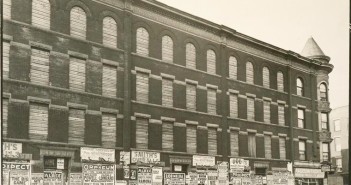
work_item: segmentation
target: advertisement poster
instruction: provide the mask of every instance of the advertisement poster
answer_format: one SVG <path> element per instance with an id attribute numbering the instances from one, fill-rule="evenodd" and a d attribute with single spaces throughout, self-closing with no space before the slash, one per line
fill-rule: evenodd
<path id="1" fill-rule="evenodd" d="M 263 185 L 263 183 L 262 176 L 256 175 L 255 174 L 254 181 L 255 179 L 254 185 Z"/>
<path id="2" fill-rule="evenodd" d="M 81 157 L 82 161 L 97 161 L 114 162 L 115 160 L 115 150 L 113 149 L 97 148 L 81 147 Z"/>
<path id="3" fill-rule="evenodd" d="M 207 184 L 207 172 L 203 170 L 199 170 L 198 172 L 197 170 L 198 178 L 198 184 Z"/>
<path id="4" fill-rule="evenodd" d="M 153 167 L 152 170 L 152 184 L 155 185 L 162 185 L 163 178 L 162 171 L 162 167 Z"/>
<path id="5" fill-rule="evenodd" d="M 62 185 L 63 181 L 63 179 L 62 172 L 58 171 L 44 171 L 44 185 Z"/>
<path id="6" fill-rule="evenodd" d="M 160 153 L 158 152 L 154 152 L 138 151 L 132 151 L 131 156 L 131 163 L 135 163 L 139 162 L 146 163 L 151 163 L 159 162 L 160 160 Z"/>
<path id="7" fill-rule="evenodd" d="M 7 158 L 18 158 L 22 152 L 22 143 L 3 142 L 2 147 L 3 145 L 2 157 Z"/>
<path id="8" fill-rule="evenodd" d="M 115 185 L 127 185 L 127 181 L 125 180 L 116 180 Z"/>
<path id="9" fill-rule="evenodd" d="M 197 185 L 198 183 L 198 174 L 195 172 L 190 172 L 188 173 L 189 177 L 189 181 L 188 185 Z"/>
<path id="10" fill-rule="evenodd" d="M 242 179 L 242 185 L 252 185 L 252 182 L 251 177 L 244 177 L 240 178 Z"/>
<path id="11" fill-rule="evenodd" d="M 193 166 L 214 166 L 215 164 L 215 157 L 209 156 L 204 156 L 194 155 L 193 158 Z"/>
<path id="12" fill-rule="evenodd" d="M 164 185 L 185 185 L 185 174 L 183 173 L 164 173 Z"/>
<path id="13" fill-rule="evenodd" d="M 28 185 L 30 184 L 29 175 L 29 171 L 21 170 L 16 170 L 14 171 L 10 171 L 10 175 L 9 179 L 10 177 L 9 185 Z"/>
<path id="14" fill-rule="evenodd" d="M 241 185 L 241 177 L 232 177 L 231 179 L 231 183 L 229 184 L 237 185 Z"/>
<path id="15" fill-rule="evenodd" d="M 100 185 L 113 185 L 115 176 L 114 177 L 115 172 L 115 169 L 113 164 L 89 164 L 83 163 L 82 171 L 83 175 L 83 184 L 86 185 L 94 185 L 98 183 Z"/>
<path id="16" fill-rule="evenodd" d="M 70 185 L 81 185 L 82 183 L 82 174 L 80 173 L 70 173 L 70 179 L 69 177 L 70 183 Z"/>
<path id="17" fill-rule="evenodd" d="M 217 161 L 217 165 L 218 177 L 218 185 L 227 185 L 229 183 L 228 178 L 228 171 L 229 163 L 225 161 Z"/>
<path id="18" fill-rule="evenodd" d="M 206 174 L 208 174 L 208 179 L 207 177 L 208 181 L 208 185 L 216 185 L 217 183 L 217 171 L 210 171 Z"/>
<path id="19" fill-rule="evenodd" d="M 152 183 L 152 169 L 148 167 L 139 167 L 138 170 L 138 185 L 151 185 Z"/>
<path id="20" fill-rule="evenodd" d="M 123 175 L 124 179 L 129 179 L 130 175 L 130 173 L 129 166 L 123 166 Z"/>
<path id="21" fill-rule="evenodd" d="M 43 185 L 44 183 L 44 174 L 42 173 L 31 173 L 31 185 Z"/>
<path id="22" fill-rule="evenodd" d="M 131 156 L 130 152 L 126 152 L 122 151 L 120 153 L 120 162 L 122 162 L 124 166 L 127 165 L 131 164 L 130 163 L 130 154 Z"/>
<path id="23" fill-rule="evenodd" d="M 137 180 L 137 169 L 130 169 L 130 180 Z"/>
<path id="24" fill-rule="evenodd" d="M 243 171 L 244 171 L 245 167 L 249 166 L 249 162 L 250 161 L 239 158 L 230 158 L 230 172 Z"/>

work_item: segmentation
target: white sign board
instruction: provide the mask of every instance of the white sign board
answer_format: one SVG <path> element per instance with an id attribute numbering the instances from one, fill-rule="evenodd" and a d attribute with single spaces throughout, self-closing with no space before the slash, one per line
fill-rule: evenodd
<path id="1" fill-rule="evenodd" d="M 249 162 L 250 161 L 239 158 L 230 158 L 230 172 L 239 171 L 243 171 L 245 167 L 249 166 Z"/>
<path id="2" fill-rule="evenodd" d="M 2 156 L 5 158 L 15 158 L 19 157 L 19 156 L 22 152 L 22 143 L 3 142 L 2 147 L 3 145 L 3 149 L 2 153 L 3 152 Z"/>
<path id="3" fill-rule="evenodd" d="M 81 158 L 82 160 L 93 161 L 101 161 L 114 162 L 115 160 L 115 150 L 113 149 L 95 148 L 83 147 L 81 147 Z"/>
<path id="4" fill-rule="evenodd" d="M 130 163 L 130 152 L 126 152 L 122 151 L 120 153 L 120 162 L 123 162 L 123 165 L 129 165 Z"/>
<path id="5" fill-rule="evenodd" d="M 162 185 L 163 176 L 162 173 L 162 167 L 153 167 L 152 170 L 152 184 L 155 185 Z"/>
<path id="6" fill-rule="evenodd" d="M 138 151 L 132 151 L 131 156 L 131 163 L 135 163 L 139 162 L 146 163 L 152 163 L 159 162 L 160 160 L 160 153 L 158 152 L 154 152 Z"/>
<path id="7" fill-rule="evenodd" d="M 64 169 L 64 159 L 62 158 L 57 158 L 57 169 Z"/>
<path id="8" fill-rule="evenodd" d="M 194 155 L 193 158 L 193 166 L 214 166 L 215 164 L 215 157 L 209 156 L 204 156 Z"/>
<path id="9" fill-rule="evenodd" d="M 317 169 L 301 168 L 295 168 L 295 178 L 324 178 L 324 174 L 326 174 L 320 170 L 322 169 Z"/>

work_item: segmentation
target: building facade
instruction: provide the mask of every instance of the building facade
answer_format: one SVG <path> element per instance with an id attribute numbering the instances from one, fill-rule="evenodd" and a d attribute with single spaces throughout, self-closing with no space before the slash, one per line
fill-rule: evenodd
<path id="1" fill-rule="evenodd" d="M 8 163 L 21 161 L 32 174 L 48 173 L 47 179 L 59 172 L 64 182 L 70 181 L 71 174 L 89 173 L 84 165 L 88 163 L 106 165 L 95 167 L 108 169 L 115 164 L 116 180 L 133 178 L 123 172 L 132 173 L 134 169 L 147 164 L 162 166 L 163 172 L 182 172 L 187 174 L 201 168 L 208 170 L 215 167 L 215 162 L 221 161 L 230 162 L 231 158 L 249 160 L 247 168 L 253 174 L 267 176 L 278 170 L 290 171 L 294 174 L 296 182 L 322 182 L 320 162 L 330 161 L 329 144 L 331 140 L 329 129 L 328 75 L 333 67 L 329 62 L 330 58 L 325 55 L 311 37 L 301 54 L 285 50 L 250 37 L 225 26 L 216 24 L 173 8 L 156 1 L 139 0 L 135 1 L 127 0 L 4 0 L 3 41 L 3 132 L 3 139 L 9 147 L 20 146 L 15 159 L 9 155 Z M 114 159 L 99 156 L 97 160 L 87 158 L 89 151 L 95 157 L 94 149 L 99 148 Z M 148 160 L 142 161 L 137 158 L 139 154 Z M 11 179 L 11 168 L 5 171 Z M 293 165 L 291 169 L 287 168 L 288 163 Z M 194 160 L 201 161 L 195 164 Z"/>

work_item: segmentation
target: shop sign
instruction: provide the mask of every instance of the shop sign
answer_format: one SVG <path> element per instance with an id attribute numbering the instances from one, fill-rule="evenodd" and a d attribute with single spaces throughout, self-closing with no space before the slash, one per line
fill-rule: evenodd
<path id="1" fill-rule="evenodd" d="M 115 183 L 115 185 L 127 185 L 127 181 L 125 180 L 116 180 Z"/>
<path id="2" fill-rule="evenodd" d="M 207 177 L 207 172 L 203 170 L 200 171 L 200 170 L 197 172 L 198 176 L 198 184 L 207 184 L 207 179 L 208 175 Z"/>
<path id="3" fill-rule="evenodd" d="M 81 147 L 81 159 L 84 161 L 99 161 L 110 162 L 114 162 L 115 160 L 115 150 L 113 149 L 97 148 Z"/>
<path id="4" fill-rule="evenodd" d="M 191 158 L 179 158 L 174 157 L 170 158 L 170 163 L 185 164 L 191 164 L 192 161 Z"/>
<path id="5" fill-rule="evenodd" d="M 185 174 L 183 173 L 164 173 L 164 185 L 185 185 Z"/>
<path id="6" fill-rule="evenodd" d="M 44 179 L 44 174 L 42 173 L 31 173 L 31 183 L 29 184 L 34 185 L 43 185 Z"/>
<path id="7" fill-rule="evenodd" d="M 86 185 L 92 185 L 96 184 L 105 185 L 113 185 L 114 181 L 115 171 L 114 165 L 112 164 L 91 164 L 83 163 L 82 166 L 83 180 L 83 184 Z"/>
<path id="8" fill-rule="evenodd" d="M 82 180 L 82 174 L 80 173 L 70 173 L 70 179 L 69 177 L 70 183 L 68 184 L 73 185 L 81 185 L 82 183 L 83 178 Z"/>
<path id="9" fill-rule="evenodd" d="M 295 178 L 324 178 L 324 172 L 321 171 L 321 169 L 317 169 L 301 168 L 295 168 Z"/>
<path id="10" fill-rule="evenodd" d="M 190 172 L 188 173 L 189 179 L 188 185 L 197 185 L 198 184 L 198 180 L 197 177 L 198 179 L 198 174 L 195 172 Z"/>
<path id="11" fill-rule="evenodd" d="M 162 167 L 153 167 L 152 170 L 152 185 L 162 185 L 163 176 L 162 175 Z"/>
<path id="12" fill-rule="evenodd" d="M 136 162 L 148 163 L 152 164 L 160 161 L 160 154 L 159 152 L 155 152 L 137 151 L 132 151 L 131 156 L 131 163 L 138 163 Z"/>
<path id="13" fill-rule="evenodd" d="M 138 170 L 138 185 L 151 185 L 152 183 L 152 169 L 148 167 L 139 167 Z"/>
<path id="14" fill-rule="evenodd" d="M 216 185 L 217 179 L 217 172 L 215 171 L 210 171 L 206 174 L 208 174 L 208 185 Z"/>
<path id="15" fill-rule="evenodd" d="M 7 158 L 18 158 L 22 152 L 22 143 L 3 142 L 2 146 L 3 148 L 2 153 L 3 151 L 2 157 Z"/>
<path id="16" fill-rule="evenodd" d="M 272 178 L 273 183 L 271 184 L 278 185 L 284 185 L 288 184 L 288 180 L 289 172 L 285 171 L 286 172 L 278 171 L 273 171 L 273 177 L 272 175 L 273 179 Z"/>
<path id="17" fill-rule="evenodd" d="M 64 159 L 62 158 L 57 158 L 57 169 L 64 169 Z"/>
<path id="18" fill-rule="evenodd" d="M 126 152 L 122 151 L 120 153 L 120 162 L 123 162 L 123 165 L 129 165 L 130 163 L 130 152 Z"/>
<path id="19" fill-rule="evenodd" d="M 206 156 L 194 155 L 193 158 L 193 166 L 214 166 L 215 164 L 215 157 L 210 156 Z"/>
<path id="20" fill-rule="evenodd" d="M 61 173 L 61 171 L 44 171 L 44 185 L 62 185 L 63 181 L 62 171 Z"/>
<path id="21" fill-rule="evenodd" d="M 249 166 L 249 162 L 250 161 L 246 160 L 239 158 L 230 158 L 230 170 L 231 172 L 238 171 L 242 171 L 246 168 L 244 167 L 247 167 Z"/>
<path id="22" fill-rule="evenodd" d="M 14 171 L 10 171 L 9 180 L 10 180 L 9 183 L 11 185 L 28 185 L 30 183 L 29 176 L 29 171 L 17 170 L 12 170 Z"/>
<path id="23" fill-rule="evenodd" d="M 321 168 L 322 173 L 323 172 L 327 172 L 331 171 L 330 165 L 322 165 Z"/>
<path id="24" fill-rule="evenodd" d="M 10 162 L 4 162 L 2 165 L 2 169 L 5 170 L 29 170 L 30 168 L 30 164 L 26 163 L 22 163 Z"/>

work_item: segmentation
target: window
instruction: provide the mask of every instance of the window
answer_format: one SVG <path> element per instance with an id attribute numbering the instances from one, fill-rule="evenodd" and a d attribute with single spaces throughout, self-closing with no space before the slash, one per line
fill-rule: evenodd
<path id="1" fill-rule="evenodd" d="M 232 117 L 237 118 L 238 116 L 238 95 L 233 93 L 231 93 L 229 94 L 230 108 L 230 117 Z"/>
<path id="2" fill-rule="evenodd" d="M 321 124 L 322 130 L 328 130 L 328 117 L 327 113 L 321 113 Z"/>
<path id="3" fill-rule="evenodd" d="M 256 137 L 254 133 L 249 133 L 248 136 L 248 152 L 250 157 L 256 157 Z"/>
<path id="4" fill-rule="evenodd" d="M 322 161 L 329 161 L 329 144 L 327 143 L 322 143 Z"/>
<path id="5" fill-rule="evenodd" d="M 136 148 L 141 149 L 147 149 L 148 147 L 148 119 L 142 118 L 136 118 Z"/>
<path id="6" fill-rule="evenodd" d="M 7 137 L 8 123 L 8 111 L 9 99 L 3 99 L 2 104 L 2 131 L 3 138 L 6 138 Z"/>
<path id="7" fill-rule="evenodd" d="M 334 140 L 335 146 L 335 150 L 338 152 L 342 151 L 341 150 L 341 146 L 340 139 L 339 137 L 335 137 Z"/>
<path id="8" fill-rule="evenodd" d="M 325 83 L 321 83 L 323 84 L 320 84 L 320 100 L 325 101 L 327 101 L 327 87 Z"/>
<path id="9" fill-rule="evenodd" d="M 196 49 L 194 45 L 190 43 L 187 43 L 186 46 L 186 66 L 187 68 L 196 69 Z"/>
<path id="10" fill-rule="evenodd" d="M 142 55 L 147 56 L 149 55 L 149 34 L 147 30 L 145 28 L 141 27 L 137 29 L 136 38 L 136 51 L 137 53 Z"/>
<path id="11" fill-rule="evenodd" d="M 85 90 L 85 81 L 86 71 L 85 64 L 85 60 L 80 59 L 72 57 L 70 57 L 69 70 L 69 88 L 72 90 L 80 91 L 84 92 Z"/>
<path id="12" fill-rule="evenodd" d="M 107 46 L 109 46 L 113 48 L 117 48 L 117 25 L 115 20 L 111 17 L 105 17 L 103 20 L 103 44 Z"/>
<path id="13" fill-rule="evenodd" d="M 8 42 L 3 42 L 3 54 L 2 52 L 3 59 L 2 57 L 3 63 L 3 78 L 9 78 L 9 61 L 10 47 L 10 43 Z"/>
<path id="14" fill-rule="evenodd" d="M 279 149 L 280 159 L 286 159 L 286 138 L 284 137 L 279 137 Z"/>
<path id="15" fill-rule="evenodd" d="M 271 110 L 270 103 L 271 105 L 270 101 L 264 100 L 263 103 L 263 107 L 264 105 L 263 109 L 264 123 L 269 123 L 267 124 L 271 123 L 271 119 L 270 115 L 271 113 L 270 108 Z"/>
<path id="16" fill-rule="evenodd" d="M 265 151 L 265 158 L 270 159 L 272 158 L 271 143 L 271 136 L 269 135 L 264 135 L 264 139 Z"/>
<path id="17" fill-rule="evenodd" d="M 36 26 L 46 29 L 50 29 L 50 4 L 49 0 L 33 0 L 32 3 L 32 23 L 35 27 Z"/>
<path id="18" fill-rule="evenodd" d="M 255 102 L 254 98 L 250 97 L 248 97 L 247 100 L 247 119 L 250 121 L 254 121 L 255 119 L 255 109 L 254 107 L 255 105 L 254 100 Z"/>
<path id="19" fill-rule="evenodd" d="M 336 164 L 337 168 L 342 169 L 342 159 L 340 158 L 338 159 L 336 159 Z"/>
<path id="20" fill-rule="evenodd" d="M 253 64 L 251 62 L 247 62 L 246 65 L 246 82 L 252 84 L 254 83 L 254 75 Z"/>
<path id="21" fill-rule="evenodd" d="M 304 94 L 303 90 L 304 92 L 303 82 L 301 78 L 297 78 L 296 84 L 297 88 L 297 95 L 301 96 L 305 95 Z"/>
<path id="22" fill-rule="evenodd" d="M 215 155 L 217 154 L 217 128 L 210 127 L 209 129 L 208 127 L 208 154 Z"/>
<path id="23" fill-rule="evenodd" d="M 105 96 L 112 97 L 116 97 L 117 91 L 117 67 L 115 66 L 103 64 L 102 69 L 102 95 Z"/>
<path id="24" fill-rule="evenodd" d="M 231 156 L 239 156 L 239 132 L 237 131 L 231 131 L 230 134 L 230 148 Z"/>
<path id="25" fill-rule="evenodd" d="M 166 78 L 162 78 L 162 104 L 163 106 L 172 107 L 173 105 L 173 80 L 171 79 Z"/>
<path id="26" fill-rule="evenodd" d="M 32 51 L 31 59 L 30 78 L 31 82 L 36 84 L 45 85 L 49 85 L 49 52 L 47 51 L 36 49 L 32 48 L 31 53 Z"/>
<path id="27" fill-rule="evenodd" d="M 68 143 L 73 144 L 84 144 L 85 126 L 85 111 L 83 110 L 75 109 L 71 108 L 70 110 L 69 108 L 69 118 Z"/>
<path id="28" fill-rule="evenodd" d="M 264 67 L 262 72 L 263 74 L 263 86 L 267 88 L 270 88 L 270 78 L 269 69 L 266 67 Z"/>
<path id="29" fill-rule="evenodd" d="M 102 146 L 107 147 L 115 147 L 116 145 L 116 139 L 117 119 L 117 115 L 114 114 L 104 113 L 102 115 Z"/>
<path id="30" fill-rule="evenodd" d="M 306 157 L 306 141 L 300 140 L 299 143 L 299 160 L 303 160 L 301 161 L 307 160 Z"/>
<path id="31" fill-rule="evenodd" d="M 283 92 L 284 92 L 284 77 L 282 72 L 280 70 L 277 74 L 277 90 Z"/>
<path id="32" fill-rule="evenodd" d="M 212 50 L 207 50 L 207 72 L 211 74 L 216 74 L 216 55 L 214 51 Z"/>
<path id="33" fill-rule="evenodd" d="M 341 129 L 340 124 L 340 120 L 334 120 L 334 131 L 340 131 Z"/>
<path id="34" fill-rule="evenodd" d="M 305 128 L 305 110 L 303 109 L 298 108 L 297 112 L 298 110 L 298 127 L 301 128 Z"/>
<path id="35" fill-rule="evenodd" d="M 196 85 L 194 84 L 186 83 L 186 105 L 188 110 L 196 111 Z"/>
<path id="36" fill-rule="evenodd" d="M 197 137 L 197 126 L 195 125 L 187 125 L 186 132 L 187 151 L 187 153 L 196 153 L 197 151 L 196 143 Z"/>
<path id="37" fill-rule="evenodd" d="M 140 72 L 137 72 L 136 75 L 136 101 L 142 102 L 144 103 L 148 103 L 149 95 L 149 74 Z"/>
<path id="38" fill-rule="evenodd" d="M 162 124 L 162 149 L 165 150 L 169 151 L 173 151 L 173 123 L 168 121 L 164 121 Z"/>
<path id="39" fill-rule="evenodd" d="M 217 114 L 216 109 L 216 89 L 208 88 L 207 91 L 207 107 L 208 113 L 213 114 Z"/>
<path id="40" fill-rule="evenodd" d="M 86 15 L 83 9 L 79 7 L 74 7 L 71 9 L 70 22 L 70 35 L 83 39 L 86 39 L 86 23 L 87 25 Z"/>
<path id="41" fill-rule="evenodd" d="M 39 140 L 44 141 L 42 140 L 47 140 L 48 132 L 48 105 L 42 104 L 32 103 L 30 104 L 29 129 L 29 139 L 34 140 Z"/>
<path id="42" fill-rule="evenodd" d="M 11 9 L 12 3 L 11 1 L 13 0 L 3 0 L 3 18 L 6 19 L 11 19 Z"/>
<path id="43" fill-rule="evenodd" d="M 285 126 L 285 105 L 283 104 L 278 104 L 278 124 L 282 126 Z"/>
<path id="44" fill-rule="evenodd" d="M 237 59 L 235 57 L 231 56 L 229 58 L 229 78 L 231 78 L 237 80 Z"/>
<path id="45" fill-rule="evenodd" d="M 173 42 L 172 38 L 166 35 L 162 37 L 162 60 L 166 62 L 172 63 L 173 61 Z"/>

